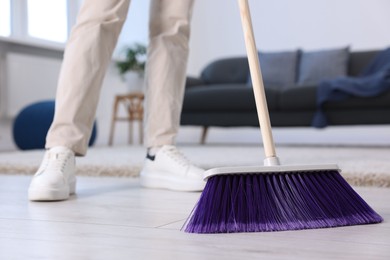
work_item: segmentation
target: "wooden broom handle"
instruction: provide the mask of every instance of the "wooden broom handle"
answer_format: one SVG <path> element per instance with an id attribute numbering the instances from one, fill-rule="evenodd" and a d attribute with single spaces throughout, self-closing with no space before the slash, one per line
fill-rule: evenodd
<path id="1" fill-rule="evenodd" d="M 272 133 L 270 121 L 266 99 L 261 71 L 260 68 L 260 63 L 258 57 L 258 53 L 255 41 L 249 7 L 248 0 L 238 0 L 239 4 L 241 18 L 244 36 L 250 71 L 256 104 L 257 111 L 265 153 L 266 158 L 276 157 L 276 153 Z"/>

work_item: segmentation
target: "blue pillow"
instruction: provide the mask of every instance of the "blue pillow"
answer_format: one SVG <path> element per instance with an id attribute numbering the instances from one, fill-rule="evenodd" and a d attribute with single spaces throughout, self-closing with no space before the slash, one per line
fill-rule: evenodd
<path id="1" fill-rule="evenodd" d="M 349 47 L 345 47 L 343 48 L 326 50 L 316 51 L 300 51 L 300 59 L 298 81 L 297 85 L 302 86 L 318 85 L 321 81 L 347 75 L 347 71 L 349 58 Z"/>
<path id="2" fill-rule="evenodd" d="M 260 65 L 264 83 L 265 86 L 270 87 L 284 88 L 295 84 L 296 80 L 297 67 L 298 57 L 298 50 L 294 51 L 276 52 L 258 52 L 259 57 Z M 252 84 L 250 75 L 249 74 L 248 84 Z"/>
<path id="3" fill-rule="evenodd" d="M 14 121 L 13 126 L 12 132 L 14 141 L 17 147 L 22 150 L 39 149 L 45 149 L 46 135 L 49 129 L 53 119 L 55 110 L 55 104 L 54 100 L 48 100 L 46 101 L 41 101 L 28 105 L 19 112 Z M 97 125 L 95 120 L 92 132 L 89 142 L 89 146 L 93 145 L 95 141 L 97 133 Z"/>

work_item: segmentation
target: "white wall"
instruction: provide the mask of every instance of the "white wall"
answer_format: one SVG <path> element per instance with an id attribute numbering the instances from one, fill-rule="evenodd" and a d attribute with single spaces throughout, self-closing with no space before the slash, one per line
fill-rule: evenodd
<path id="1" fill-rule="evenodd" d="M 298 48 L 311 49 L 329 48 L 349 45 L 352 50 L 359 50 L 385 47 L 390 45 L 390 35 L 388 27 L 390 23 L 390 0 L 303 0 L 249 0 L 253 22 L 254 30 L 258 48 L 264 50 L 282 50 Z M 215 0 L 196 0 L 193 17 L 191 47 L 192 52 L 190 58 L 188 69 L 189 73 L 197 75 L 202 67 L 211 60 L 224 56 L 245 54 L 245 50 L 240 21 L 237 1 Z"/>
<path id="2" fill-rule="evenodd" d="M 15 53 L 11 52 L 7 54 L 7 75 L 6 73 L 8 87 L 7 96 L 7 101 L 8 105 L 7 110 L 7 115 L 11 117 L 16 116 L 20 110 L 28 104 L 44 100 L 54 99 L 56 90 L 56 86 L 61 64 L 61 60 L 25 54 Z"/>
<path id="3" fill-rule="evenodd" d="M 353 50 L 375 49 L 390 46 L 390 35 L 388 27 L 390 20 L 388 13 L 390 6 L 390 0 L 301 0 L 249 0 L 253 22 L 254 30 L 258 48 L 267 51 L 301 48 L 306 49 L 317 49 L 339 47 L 348 45 Z M 189 74 L 198 75 L 201 69 L 211 60 L 222 57 L 240 55 L 245 55 L 245 50 L 237 1 L 215 0 L 195 0 L 194 10 L 192 22 L 191 49 L 188 67 Z M 138 0 L 132 0 L 128 17 L 118 42 L 118 47 L 114 55 L 118 55 L 123 45 L 139 42 L 147 43 L 148 39 L 147 28 L 150 1 Z"/>
<path id="4" fill-rule="evenodd" d="M 118 44 L 116 49 L 114 53 L 114 57 L 120 55 L 123 46 L 135 43 L 135 42 L 147 44 L 148 40 L 148 23 L 149 7 L 150 1 L 140 0 L 132 0 L 130 6 L 128 14 L 127 19 L 123 27 L 122 32 L 118 40 Z"/>

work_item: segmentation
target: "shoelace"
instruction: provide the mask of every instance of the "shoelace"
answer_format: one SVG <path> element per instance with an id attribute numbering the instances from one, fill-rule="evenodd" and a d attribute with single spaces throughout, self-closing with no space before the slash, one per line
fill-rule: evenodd
<path id="1" fill-rule="evenodd" d="M 178 150 L 174 147 L 170 147 L 165 151 L 167 155 L 175 161 L 180 165 L 185 166 L 187 166 L 191 164 L 188 158 Z"/>
<path id="2" fill-rule="evenodd" d="M 43 169 L 55 171 L 59 171 L 63 172 L 65 168 L 65 166 L 69 158 L 69 155 L 65 153 L 48 153 L 47 157 L 44 162 Z"/>

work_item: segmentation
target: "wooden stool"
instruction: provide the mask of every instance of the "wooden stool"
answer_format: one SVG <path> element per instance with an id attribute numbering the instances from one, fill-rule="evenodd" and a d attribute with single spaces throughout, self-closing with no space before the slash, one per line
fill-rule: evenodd
<path id="1" fill-rule="evenodd" d="M 129 137 L 128 141 L 130 145 L 133 143 L 133 121 L 139 121 L 139 141 L 141 145 L 143 142 L 143 114 L 144 110 L 143 106 L 144 94 L 140 92 L 136 92 L 127 94 L 115 96 L 115 100 L 114 102 L 112 119 L 111 124 L 109 142 L 109 146 L 112 146 L 115 128 L 116 121 L 129 121 Z M 118 115 L 119 109 L 120 104 L 123 104 L 127 113 L 127 116 L 121 117 Z"/>

